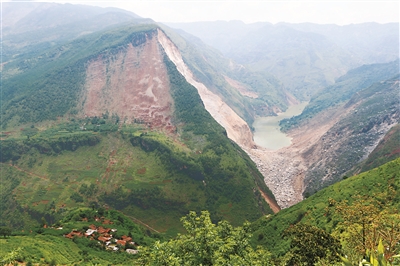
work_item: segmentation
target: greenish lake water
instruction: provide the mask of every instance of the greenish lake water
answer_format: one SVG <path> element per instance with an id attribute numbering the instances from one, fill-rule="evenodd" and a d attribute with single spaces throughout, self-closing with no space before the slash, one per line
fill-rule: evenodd
<path id="1" fill-rule="evenodd" d="M 300 114 L 308 103 L 309 102 L 304 102 L 297 105 L 294 105 L 288 108 L 286 112 L 281 113 L 277 116 L 261 117 L 255 119 L 253 126 L 255 130 L 253 135 L 254 141 L 259 146 L 272 150 L 276 150 L 281 148 L 286 147 L 291 145 L 291 138 L 284 133 L 280 131 L 279 121 L 285 118 L 289 118 Z"/>

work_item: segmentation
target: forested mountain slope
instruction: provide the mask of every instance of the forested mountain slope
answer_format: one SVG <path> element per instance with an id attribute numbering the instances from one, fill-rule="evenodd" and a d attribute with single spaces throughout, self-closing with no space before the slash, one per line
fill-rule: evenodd
<path id="1" fill-rule="evenodd" d="M 344 220 L 343 213 L 339 207 L 348 206 L 343 211 L 348 211 L 349 216 L 353 210 L 353 216 L 354 220 L 352 226 L 361 225 L 363 220 L 370 219 L 376 227 L 381 223 L 385 223 L 385 215 L 393 215 L 395 224 L 399 224 L 400 192 L 399 194 L 400 170 L 400 159 L 396 159 L 375 169 L 348 178 L 321 190 L 303 201 L 272 216 L 262 217 L 256 222 L 252 224 L 253 232 L 253 245 L 263 245 L 275 255 L 281 256 L 289 251 L 289 238 L 284 238 L 283 232 L 289 228 L 299 224 L 304 224 L 308 226 L 315 226 L 331 233 L 343 241 L 342 244 L 348 248 L 343 250 L 345 254 L 351 256 L 350 251 L 349 244 L 346 240 L 346 233 L 350 226 L 344 228 L 339 226 Z M 368 231 L 365 231 L 367 238 L 373 238 L 377 228 L 368 227 Z M 388 238 L 384 241 L 390 241 L 390 237 L 398 237 L 398 228 L 394 228 L 393 235 L 387 234 Z M 374 239 L 376 245 L 379 239 Z M 390 228 L 390 223 L 385 224 Z"/>
<path id="2" fill-rule="evenodd" d="M 204 107 L 203 93 L 209 93 L 205 86 L 196 88 L 188 83 L 190 76 L 181 74 L 168 50 L 172 48 L 176 56 L 180 52 L 166 34 L 156 25 L 133 25 L 87 35 L 50 50 L 28 61 L 13 61 L 6 65 L 4 73 L 2 127 L 8 130 L 1 133 L 2 171 L 9 185 L 4 187 L 4 195 L 12 195 L 11 199 L 5 199 L 2 218 L 9 217 L 6 224 L 24 228 L 29 226 L 32 220 L 43 216 L 53 220 L 60 215 L 56 210 L 94 204 L 120 210 L 162 231 L 175 232 L 180 229 L 179 218 L 190 210 L 209 209 L 214 219 L 226 219 L 235 224 L 241 224 L 245 219 L 254 220 L 264 213 L 272 213 L 261 194 L 268 195 L 270 202 L 274 203 L 273 195 L 269 191 L 254 164 L 238 145 L 226 137 L 235 131 L 226 130 L 218 124 Z M 21 62 L 26 62 L 25 68 L 21 68 Z"/>

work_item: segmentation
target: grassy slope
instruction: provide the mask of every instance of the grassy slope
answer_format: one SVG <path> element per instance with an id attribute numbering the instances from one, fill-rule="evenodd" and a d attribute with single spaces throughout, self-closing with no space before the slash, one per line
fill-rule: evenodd
<path id="1" fill-rule="evenodd" d="M 395 192 L 391 201 L 385 201 L 384 198 L 377 198 L 384 204 L 385 208 L 396 210 L 400 210 L 400 160 L 399 158 L 380 167 L 347 179 L 337 183 L 322 190 L 301 202 L 272 216 L 262 217 L 256 222 L 252 224 L 253 230 L 253 244 L 263 245 L 275 255 L 284 255 L 289 249 L 289 242 L 282 239 L 282 232 L 291 225 L 299 222 L 316 226 L 330 232 L 336 225 L 339 221 L 339 218 L 333 214 L 328 214 L 329 205 L 328 200 L 333 199 L 337 201 L 350 200 L 354 194 L 368 196 L 382 195 L 386 192 L 389 185 L 396 191 Z"/>
<path id="2" fill-rule="evenodd" d="M 1 165 L 3 177 L 8 185 L 3 188 L 9 200 L 14 199 L 6 204 L 5 216 L 8 212 L 8 208 L 23 208 L 28 211 L 20 223 L 19 227 L 28 227 L 31 215 L 38 220 L 50 212 L 52 201 L 58 208 L 63 204 L 67 209 L 82 206 L 89 206 L 91 202 L 105 203 L 147 223 L 161 231 L 171 230 L 175 233 L 180 227 L 179 218 L 191 210 L 209 209 L 213 214 L 214 219 L 226 219 L 235 224 L 240 224 L 246 219 L 255 220 L 264 212 L 270 212 L 269 208 L 258 194 L 252 191 L 256 178 L 261 183 L 262 177 L 248 158 L 237 146 L 227 140 L 219 139 L 219 149 L 214 149 L 210 143 L 204 146 L 201 154 L 197 154 L 182 144 L 155 132 L 140 136 L 110 132 L 96 135 L 100 142 L 96 145 L 79 147 L 75 151 L 63 149 L 58 151 L 51 148 L 59 146 L 35 136 L 31 140 L 32 145 L 21 146 L 22 157 L 14 157 L 13 166 L 7 161 Z M 187 133 L 188 144 L 191 136 L 201 140 L 201 136 L 195 136 Z M 48 216 L 48 219 L 54 221 L 56 217 Z M 265 185 L 259 184 L 267 192 Z M 93 186 L 93 191 L 85 187 Z M 49 149 L 44 153 L 43 146 Z"/>
<path id="3" fill-rule="evenodd" d="M 42 228 L 41 226 L 33 226 L 28 230 L 14 230 L 11 236 L 4 238 L 0 238 L 0 257 L 14 250 L 21 248 L 17 257 L 19 261 L 38 263 L 48 263 L 53 261 L 60 265 L 91 265 L 96 264 L 105 265 L 109 264 L 118 265 L 126 265 L 127 261 L 134 260 L 136 256 L 128 255 L 121 247 L 120 252 L 114 252 L 106 251 L 99 245 L 97 240 L 90 240 L 89 238 L 79 237 L 71 240 L 63 236 L 74 230 L 85 232 L 89 226 L 93 224 L 97 227 L 101 226 L 105 228 L 116 229 L 117 231 L 112 233 L 115 238 L 119 239 L 124 235 L 131 235 L 133 241 L 140 246 L 146 246 L 152 244 L 155 240 L 160 238 L 160 235 L 147 232 L 145 228 L 141 228 L 128 219 L 129 218 L 116 211 L 107 211 L 101 208 L 94 210 L 87 208 L 80 208 L 71 211 L 58 209 L 56 211 L 64 211 L 65 218 L 58 222 L 55 227 Z M 95 217 L 99 217 L 102 216 L 113 224 L 103 224 L 102 221 L 95 221 Z M 82 218 L 89 219 L 86 221 Z"/>

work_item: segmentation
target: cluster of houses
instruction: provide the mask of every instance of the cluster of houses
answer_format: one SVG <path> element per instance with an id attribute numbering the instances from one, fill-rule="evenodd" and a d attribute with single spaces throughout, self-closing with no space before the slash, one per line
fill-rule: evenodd
<path id="1" fill-rule="evenodd" d="M 98 226 L 91 224 L 88 229 L 84 232 L 77 230 L 73 230 L 69 233 L 63 236 L 72 240 L 75 237 L 86 237 L 91 239 L 89 240 L 96 240 L 106 248 L 106 250 L 117 251 L 122 247 L 130 246 L 131 247 L 137 247 L 138 245 L 134 242 L 133 242 L 131 237 L 123 235 L 120 239 L 113 238 L 113 234 L 117 232 L 117 229 L 106 228 L 102 226 Z M 130 254 L 137 254 L 138 250 L 136 249 L 128 248 L 124 250 Z"/>

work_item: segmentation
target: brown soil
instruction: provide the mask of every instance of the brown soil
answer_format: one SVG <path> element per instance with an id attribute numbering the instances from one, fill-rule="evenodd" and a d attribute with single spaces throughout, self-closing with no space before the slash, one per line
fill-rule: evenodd
<path id="1" fill-rule="evenodd" d="M 137 174 L 145 174 L 146 172 L 146 168 L 142 168 L 137 170 Z"/>
<path id="2" fill-rule="evenodd" d="M 160 129 L 164 129 L 168 132 L 174 132 L 175 128 L 171 121 L 173 101 L 170 95 L 169 80 L 166 68 L 163 62 L 163 55 L 155 36 L 148 34 L 146 43 L 136 48 L 131 44 L 112 57 L 106 54 L 89 63 L 86 72 L 86 90 L 82 101 L 83 107 L 83 114 L 90 117 L 95 116 L 100 116 L 108 111 L 110 116 L 117 113 L 121 121 L 128 123 L 132 123 L 136 120 L 145 124 L 151 128 Z"/>
<path id="3" fill-rule="evenodd" d="M 277 204 L 275 200 L 272 199 L 267 195 L 259 188 L 258 188 L 261 194 L 264 199 L 268 204 L 274 213 L 278 213 L 281 209 L 278 204 Z"/>

